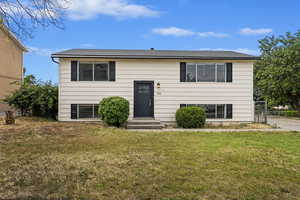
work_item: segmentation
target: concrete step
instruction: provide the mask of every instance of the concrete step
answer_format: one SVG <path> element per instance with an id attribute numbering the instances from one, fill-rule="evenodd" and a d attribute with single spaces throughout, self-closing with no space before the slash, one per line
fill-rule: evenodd
<path id="1" fill-rule="evenodd" d="M 128 124 L 127 127 L 127 129 L 162 129 L 163 127 L 163 125 L 159 124 L 137 124 L 131 125 L 133 124 Z"/>
<path id="2" fill-rule="evenodd" d="M 135 125 L 144 124 L 148 124 L 148 125 L 152 124 L 156 125 L 154 124 L 160 124 L 162 123 L 158 120 L 132 120 L 127 123 L 133 125 L 134 124 Z"/>
<path id="3" fill-rule="evenodd" d="M 162 129 L 163 127 L 163 126 L 159 120 L 156 120 L 152 118 L 136 118 L 138 119 L 133 119 L 129 121 L 128 120 L 127 127 L 129 129 Z"/>

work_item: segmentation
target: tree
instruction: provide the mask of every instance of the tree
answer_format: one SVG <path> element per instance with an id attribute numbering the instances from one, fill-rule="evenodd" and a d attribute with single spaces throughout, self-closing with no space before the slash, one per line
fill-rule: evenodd
<path id="1" fill-rule="evenodd" d="M 5 102 L 17 109 L 21 111 L 22 116 L 30 115 L 51 118 L 55 119 L 57 115 L 58 109 L 58 87 L 50 82 L 43 82 L 39 81 L 32 75 L 27 75 L 21 83 L 16 84 L 21 84 L 20 88 L 5 98 Z"/>
<path id="2" fill-rule="evenodd" d="M 24 1 L 18 0 L 0 0 L 0 24 L 3 24 L 7 26 L 9 30 L 13 32 L 17 37 L 24 39 L 32 36 L 33 31 L 38 27 L 47 27 L 53 25 L 59 28 L 63 28 L 62 19 L 64 9 L 68 6 L 68 0 L 28 0 Z"/>
<path id="3" fill-rule="evenodd" d="M 272 36 L 268 36 L 263 39 L 259 41 L 260 45 L 261 54 L 261 60 L 258 61 L 255 66 L 255 84 L 260 92 L 263 98 L 264 98 L 273 105 L 290 105 L 294 109 L 300 114 L 300 30 L 294 34 L 288 32 L 284 35 L 278 37 Z"/>

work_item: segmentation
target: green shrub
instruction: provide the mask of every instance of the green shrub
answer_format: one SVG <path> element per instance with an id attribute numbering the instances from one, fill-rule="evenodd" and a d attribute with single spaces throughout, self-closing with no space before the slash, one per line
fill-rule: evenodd
<path id="1" fill-rule="evenodd" d="M 20 87 L 4 99 L 6 103 L 20 111 L 22 116 L 35 116 L 40 117 L 51 118 L 56 119 L 58 111 L 58 87 L 50 82 L 43 82 L 39 81 L 32 75 L 27 75 L 21 83 L 16 82 L 14 83 L 20 86 Z"/>
<path id="2" fill-rule="evenodd" d="M 176 121 L 178 126 L 184 128 L 199 128 L 204 127 L 206 119 L 206 115 L 204 109 L 199 107 L 193 106 L 189 106 L 191 107 L 184 107 L 177 110 L 176 115 Z"/>
<path id="3" fill-rule="evenodd" d="M 297 117 L 298 116 L 298 112 L 293 110 L 288 110 L 284 111 L 280 111 L 280 115 L 288 117 Z"/>
<path id="4" fill-rule="evenodd" d="M 126 122 L 129 116 L 129 101 L 121 97 L 111 97 L 105 98 L 100 102 L 99 107 L 99 114 L 101 117 L 101 119 L 109 125 L 119 127 Z"/>

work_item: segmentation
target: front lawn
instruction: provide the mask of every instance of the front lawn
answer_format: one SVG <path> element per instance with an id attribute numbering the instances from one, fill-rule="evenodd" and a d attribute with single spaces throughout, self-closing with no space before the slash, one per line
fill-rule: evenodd
<path id="1" fill-rule="evenodd" d="M 0 125 L 0 199 L 63 199 L 68 200 L 75 199 L 92 200 L 96 199 L 131 200 L 191 200 L 195 199 L 204 200 L 291 200 L 300 198 L 300 133 L 289 132 L 279 133 L 248 132 L 238 133 L 209 133 L 175 132 L 166 133 L 154 132 L 132 132 L 120 129 L 103 128 L 97 124 L 51 122 L 34 119 L 18 119 L 17 125 L 11 126 Z"/>

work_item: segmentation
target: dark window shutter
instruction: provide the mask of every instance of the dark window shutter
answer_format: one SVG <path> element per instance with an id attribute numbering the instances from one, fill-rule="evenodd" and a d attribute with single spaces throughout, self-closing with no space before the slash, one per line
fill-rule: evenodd
<path id="1" fill-rule="evenodd" d="M 232 113 L 233 105 L 231 104 L 227 104 L 226 107 L 226 113 L 227 111 L 226 116 L 227 119 L 232 119 L 233 114 Z"/>
<path id="2" fill-rule="evenodd" d="M 186 82 L 186 62 L 181 62 L 180 65 L 180 82 Z"/>
<path id="3" fill-rule="evenodd" d="M 110 61 L 109 64 L 109 81 L 115 81 L 116 79 L 116 62 L 114 61 Z"/>
<path id="4" fill-rule="evenodd" d="M 232 65 L 233 67 L 232 63 L 226 63 L 226 67 L 227 73 L 226 82 L 232 82 Z"/>
<path id="5" fill-rule="evenodd" d="M 187 107 L 187 105 L 185 104 L 180 104 L 180 108 Z"/>
<path id="6" fill-rule="evenodd" d="M 71 61 L 71 81 L 77 81 L 77 73 L 78 61 Z"/>
<path id="7" fill-rule="evenodd" d="M 71 104 L 71 119 L 77 119 L 77 115 L 78 117 L 77 112 L 77 108 L 78 104 Z"/>

